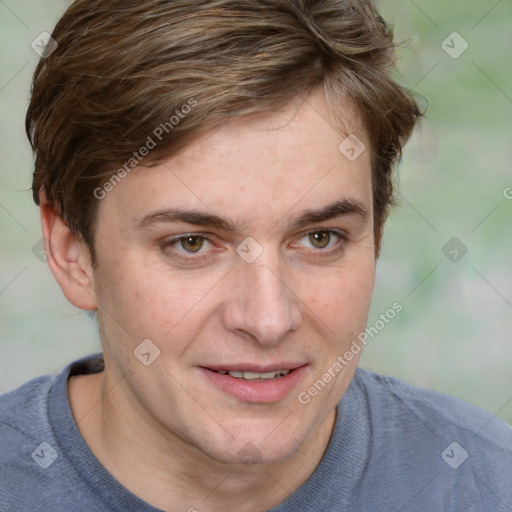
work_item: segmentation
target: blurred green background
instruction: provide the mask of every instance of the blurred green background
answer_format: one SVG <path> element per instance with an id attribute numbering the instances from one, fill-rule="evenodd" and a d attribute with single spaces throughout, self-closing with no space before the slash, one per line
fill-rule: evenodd
<path id="1" fill-rule="evenodd" d="M 506 187 L 512 187 L 512 85 L 511 62 L 512 34 L 512 3 L 508 0 L 451 1 L 431 0 L 383 0 L 377 3 L 384 18 L 394 25 L 396 38 L 408 44 L 398 50 L 397 80 L 418 92 L 428 104 L 427 118 L 407 146 L 398 170 L 400 206 L 391 214 L 385 234 L 369 326 L 397 300 L 404 309 L 372 339 L 365 350 L 361 365 L 377 372 L 392 375 L 419 386 L 438 390 L 476 404 L 512 424 L 512 353 L 511 344 L 512 312 L 512 201 Z M 1 65 L 0 70 L 0 150 L 2 154 L 0 176 L 0 393 L 38 375 L 57 372 L 70 360 L 100 349 L 95 321 L 66 301 L 46 265 L 38 256 L 38 243 L 41 238 L 38 211 L 31 198 L 32 155 L 24 133 L 24 117 L 29 97 L 30 79 L 38 58 L 30 43 L 43 31 L 50 32 L 69 2 L 62 0 L 0 0 Z"/>

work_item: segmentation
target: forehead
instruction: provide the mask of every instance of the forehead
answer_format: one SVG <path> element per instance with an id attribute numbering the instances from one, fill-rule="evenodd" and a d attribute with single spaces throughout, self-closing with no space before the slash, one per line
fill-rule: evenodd
<path id="1" fill-rule="evenodd" d="M 347 100 L 338 105 L 335 116 L 332 107 L 326 103 L 322 89 L 318 88 L 307 96 L 294 99 L 280 110 L 265 112 L 239 118 L 223 125 L 219 128 L 195 140 L 185 152 L 171 160 L 173 169 L 186 169 L 189 176 L 202 174 L 211 159 L 215 158 L 216 163 L 229 166 L 236 160 L 242 160 L 245 168 L 257 167 L 260 162 L 271 161 L 275 164 L 272 168 L 260 167 L 258 176 L 262 177 L 270 175 L 276 177 L 321 177 L 328 161 L 334 163 L 344 154 L 340 145 L 347 137 L 356 136 L 365 147 L 369 147 L 355 107 Z M 202 177 L 214 178 L 223 171 L 220 166 L 215 169 L 211 166 L 211 171 Z M 250 176 L 249 172 L 245 173 L 241 172 L 231 174 L 232 179 L 242 179 Z M 369 155 L 365 154 L 362 160 L 369 159 Z"/>
<path id="2" fill-rule="evenodd" d="M 342 106 L 343 126 L 338 126 L 321 92 L 317 90 L 308 96 L 294 101 L 281 110 L 238 118 L 196 139 L 181 153 L 154 167 L 138 167 L 113 191 L 101 207 L 106 207 L 108 202 L 115 201 L 135 218 L 139 218 L 150 209 L 181 208 L 185 207 L 206 210 L 216 214 L 237 217 L 236 221 L 274 223 L 296 208 L 319 208 L 328 203 L 347 197 L 363 202 L 371 210 L 371 179 L 370 158 L 365 133 L 361 130 L 356 111 L 349 102 Z M 347 144 L 353 147 L 355 154 L 347 153 Z"/>

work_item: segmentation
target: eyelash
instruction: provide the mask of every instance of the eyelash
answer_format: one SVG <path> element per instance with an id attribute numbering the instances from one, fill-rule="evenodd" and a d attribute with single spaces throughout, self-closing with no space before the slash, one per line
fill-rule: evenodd
<path id="1" fill-rule="evenodd" d="M 344 248 L 345 243 L 349 241 L 347 234 L 342 231 L 336 230 L 329 228 L 316 228 L 303 233 L 298 240 L 300 240 L 314 233 L 328 233 L 338 238 L 338 242 L 335 246 L 328 249 L 319 249 L 307 248 L 308 251 L 311 251 L 315 258 L 329 255 L 333 255 L 340 251 Z M 161 244 L 162 249 L 166 249 L 168 247 L 172 247 L 188 237 L 195 237 L 203 239 L 212 245 L 214 245 L 212 240 L 208 234 L 200 233 L 187 233 L 168 240 L 164 240 Z M 175 249 L 173 256 L 186 261 L 194 261 L 198 262 L 211 256 L 207 253 L 189 253 Z"/>

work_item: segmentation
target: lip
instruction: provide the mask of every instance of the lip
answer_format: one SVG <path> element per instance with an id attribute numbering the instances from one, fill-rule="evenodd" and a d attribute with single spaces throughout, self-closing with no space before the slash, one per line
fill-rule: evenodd
<path id="1" fill-rule="evenodd" d="M 245 371 L 259 373 L 264 373 L 281 370 L 286 370 L 288 369 L 293 370 L 305 365 L 305 363 L 301 362 L 282 362 L 269 365 L 256 365 L 248 363 L 235 364 L 217 365 L 210 365 L 206 368 L 215 371 L 225 370 L 228 371 Z"/>
<path id="2" fill-rule="evenodd" d="M 199 367 L 199 369 L 209 382 L 225 393 L 243 402 L 260 403 L 270 403 L 279 401 L 287 397 L 302 379 L 306 371 L 308 365 L 297 366 L 289 365 L 278 366 L 274 365 L 264 366 L 258 366 L 249 364 L 245 365 L 231 365 L 215 367 Z M 229 370 L 251 371 L 259 373 L 263 373 L 283 369 L 293 369 L 289 374 L 282 377 L 266 381 L 250 381 L 216 373 L 216 370 Z"/>

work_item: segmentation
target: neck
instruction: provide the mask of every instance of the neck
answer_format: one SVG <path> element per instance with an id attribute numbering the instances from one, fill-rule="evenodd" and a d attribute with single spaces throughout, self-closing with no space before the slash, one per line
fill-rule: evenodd
<path id="1" fill-rule="evenodd" d="M 148 418 L 144 410 L 134 407 L 122 386 L 108 382 L 107 374 L 103 373 L 71 377 L 69 381 L 69 395 L 72 412 L 84 440 L 99 461 L 112 476 L 131 492 L 153 506 L 167 511 L 176 510 L 211 512 L 234 510 L 241 512 L 255 512 L 275 507 L 304 484 L 317 467 L 327 447 L 334 427 L 336 411 L 332 411 L 318 429 L 310 434 L 296 452 L 285 460 L 271 464 L 229 465 L 213 459 L 190 444 Z"/>

